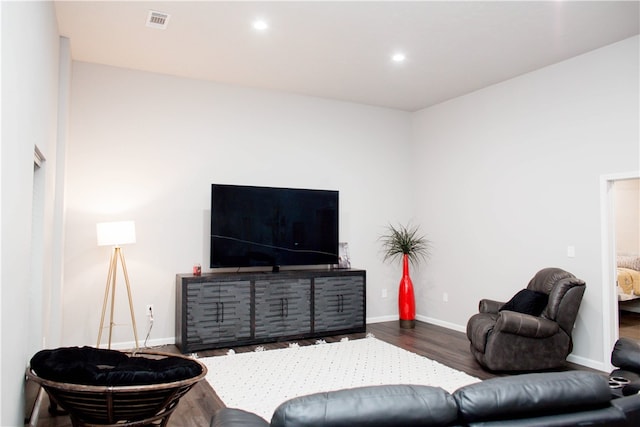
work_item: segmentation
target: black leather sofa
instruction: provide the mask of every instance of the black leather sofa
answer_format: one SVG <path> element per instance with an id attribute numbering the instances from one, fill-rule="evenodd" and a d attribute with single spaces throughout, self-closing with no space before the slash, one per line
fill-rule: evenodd
<path id="1" fill-rule="evenodd" d="M 620 395 L 625 395 L 637 394 L 640 390 L 640 342 L 626 338 L 621 338 L 615 343 L 611 358 L 611 364 L 617 368 L 610 373 L 610 386 Z"/>
<path id="2" fill-rule="evenodd" d="M 295 398 L 281 404 L 276 410 L 270 423 L 255 414 L 238 409 L 226 408 L 220 409 L 211 420 L 210 427 L 296 427 L 311 426 L 315 427 L 380 426 L 525 426 L 529 427 L 578 426 L 640 426 L 640 394 L 613 399 L 606 377 L 595 373 L 582 371 L 527 374 L 491 379 L 460 388 L 451 394 L 438 387 L 410 385 L 392 385 L 356 388 L 316 394 Z"/>

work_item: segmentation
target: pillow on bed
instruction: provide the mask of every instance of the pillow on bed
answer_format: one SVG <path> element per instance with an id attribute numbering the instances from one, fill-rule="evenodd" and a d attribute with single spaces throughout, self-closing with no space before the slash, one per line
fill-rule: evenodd
<path id="1" fill-rule="evenodd" d="M 502 306 L 499 311 L 507 310 L 535 316 L 539 316 L 548 304 L 548 295 L 542 292 L 533 291 L 528 289 L 523 289 L 517 293 L 514 297 Z"/>
<path id="2" fill-rule="evenodd" d="M 618 255 L 617 258 L 617 267 L 633 269 L 633 270 L 640 271 L 640 256 Z"/>

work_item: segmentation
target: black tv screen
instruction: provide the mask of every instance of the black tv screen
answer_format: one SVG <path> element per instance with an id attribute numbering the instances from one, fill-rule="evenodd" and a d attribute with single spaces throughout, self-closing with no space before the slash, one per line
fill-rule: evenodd
<path id="1" fill-rule="evenodd" d="M 210 264 L 210 268 L 233 267 L 271 267 L 275 270 L 281 266 L 304 266 L 338 264 L 338 191 L 212 184 Z"/>

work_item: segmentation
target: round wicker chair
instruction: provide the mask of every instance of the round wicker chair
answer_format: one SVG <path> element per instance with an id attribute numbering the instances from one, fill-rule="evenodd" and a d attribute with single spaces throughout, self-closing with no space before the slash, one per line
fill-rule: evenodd
<path id="1" fill-rule="evenodd" d="M 181 355 L 157 352 L 135 352 L 129 357 L 143 357 L 151 359 L 174 358 L 186 359 L 200 366 L 200 374 L 190 378 L 161 383 L 129 385 L 89 385 L 50 380 L 37 375 L 31 367 L 26 370 L 28 378 L 40 384 L 48 394 L 52 403 L 57 405 L 69 414 L 73 427 L 92 426 L 132 427 L 137 426 L 166 426 L 181 397 L 187 393 L 196 383 L 204 378 L 207 372 L 206 366 L 197 360 Z"/>

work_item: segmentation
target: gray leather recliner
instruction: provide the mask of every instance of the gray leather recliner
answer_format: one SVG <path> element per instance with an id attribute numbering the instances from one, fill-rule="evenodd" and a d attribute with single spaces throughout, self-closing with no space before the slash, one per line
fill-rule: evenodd
<path id="1" fill-rule="evenodd" d="M 573 348 L 572 331 L 585 289 L 585 282 L 577 278 L 573 274 L 558 268 L 545 268 L 537 273 L 528 284 L 527 289 L 533 293 L 548 295 L 548 300 L 540 315 L 535 315 L 502 309 L 505 303 L 486 299 L 481 300 L 479 304 L 479 312 L 471 317 L 467 324 L 467 335 L 470 341 L 471 353 L 482 366 L 493 371 L 529 371 L 556 368 L 562 365 Z"/>

